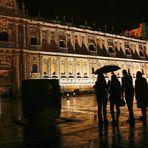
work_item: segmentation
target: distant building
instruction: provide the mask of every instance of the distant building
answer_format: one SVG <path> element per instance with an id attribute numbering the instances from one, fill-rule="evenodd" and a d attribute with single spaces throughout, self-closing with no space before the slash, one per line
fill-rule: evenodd
<path id="1" fill-rule="evenodd" d="M 147 40 L 135 39 L 135 38 L 106 33 L 72 26 L 68 25 L 62 25 L 55 22 L 53 23 L 39 20 L 39 18 L 33 19 L 25 15 L 23 5 L 21 12 L 19 9 L 16 0 L 1 0 L 0 3 L 0 90 L 1 94 L 7 92 L 10 87 L 14 88 L 16 92 L 20 92 L 22 80 L 26 79 L 51 78 L 59 79 L 61 87 L 63 91 L 73 91 L 76 89 L 82 91 L 91 91 L 96 80 L 96 75 L 92 74 L 92 68 L 95 70 L 100 67 L 107 64 L 115 64 L 128 70 L 130 74 L 134 77 L 138 70 L 142 71 L 145 76 L 148 77 L 148 44 Z M 123 76 L 121 70 L 116 72 L 119 77 Z M 107 79 L 111 74 L 105 74 Z"/>
<path id="2" fill-rule="evenodd" d="M 139 28 L 134 29 L 129 31 L 125 31 L 125 35 L 131 37 L 138 38 L 146 40 L 148 40 L 148 24 L 144 23 L 140 23 L 142 24 L 139 24 Z"/>

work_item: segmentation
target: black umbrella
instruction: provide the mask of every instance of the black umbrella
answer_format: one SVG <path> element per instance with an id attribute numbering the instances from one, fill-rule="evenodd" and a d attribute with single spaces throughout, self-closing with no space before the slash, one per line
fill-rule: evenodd
<path id="1" fill-rule="evenodd" d="M 114 65 L 106 65 L 98 69 L 93 73 L 96 74 L 102 74 L 116 71 L 122 68 L 118 67 L 120 66 Z"/>

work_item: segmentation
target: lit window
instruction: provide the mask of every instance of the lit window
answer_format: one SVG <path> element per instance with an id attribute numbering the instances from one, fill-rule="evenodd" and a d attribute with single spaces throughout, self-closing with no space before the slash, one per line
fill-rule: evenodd
<path id="1" fill-rule="evenodd" d="M 33 64 L 32 67 L 32 73 L 38 73 L 38 66 L 35 64 Z"/>

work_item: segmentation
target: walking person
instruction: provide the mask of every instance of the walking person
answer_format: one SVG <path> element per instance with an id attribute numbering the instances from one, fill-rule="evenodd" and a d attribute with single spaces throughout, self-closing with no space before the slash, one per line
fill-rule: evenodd
<path id="1" fill-rule="evenodd" d="M 148 85 L 146 79 L 143 77 L 141 72 L 139 70 L 136 74 L 135 87 L 135 95 L 137 102 L 137 107 L 140 108 L 141 108 L 141 112 L 142 114 L 141 119 L 145 125 L 146 123 L 146 109 L 148 105 Z"/>
<path id="2" fill-rule="evenodd" d="M 134 92 L 133 81 L 132 76 L 128 74 L 126 70 L 124 69 L 122 72 L 123 76 L 121 80 L 122 86 L 122 97 L 123 97 L 125 98 L 129 113 L 129 119 L 128 117 L 127 122 L 134 123 L 135 119 L 134 120 L 133 105 Z"/>
<path id="3" fill-rule="evenodd" d="M 98 116 L 99 122 L 98 120 L 98 125 L 102 125 L 103 124 L 108 125 L 107 112 L 107 103 L 108 99 L 107 94 L 107 84 L 105 78 L 103 74 L 98 74 L 97 80 L 94 86 L 96 96 L 98 108 Z"/>
<path id="4" fill-rule="evenodd" d="M 118 124 L 120 113 L 120 106 L 119 106 L 121 98 L 121 86 L 120 82 L 115 74 L 112 74 L 111 79 L 109 90 L 108 92 L 109 94 L 110 107 L 111 115 L 112 119 L 111 124 L 116 125 L 114 124 Z M 116 111 L 115 113 L 115 109 L 116 107 Z"/>

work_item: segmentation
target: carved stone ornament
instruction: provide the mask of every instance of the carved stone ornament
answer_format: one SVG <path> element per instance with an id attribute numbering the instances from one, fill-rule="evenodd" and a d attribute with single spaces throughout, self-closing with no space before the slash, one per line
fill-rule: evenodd
<path id="1" fill-rule="evenodd" d="M 64 40 L 65 40 L 65 33 L 62 31 L 60 31 L 59 34 L 59 39 Z"/>
<path id="2" fill-rule="evenodd" d="M 5 55 L 0 55 L 0 67 L 11 67 L 12 63 L 12 61 L 13 61 L 11 56 Z"/>
<path id="3" fill-rule="evenodd" d="M 7 0 L 6 5 L 8 6 L 6 7 L 13 8 L 14 8 L 14 0 Z"/>
<path id="4" fill-rule="evenodd" d="M 0 18 L 0 31 L 5 31 L 8 27 L 8 19 L 4 18 Z"/>
<path id="5" fill-rule="evenodd" d="M 33 26 L 31 26 L 30 29 L 30 34 L 33 35 L 37 35 L 38 33 L 38 28 Z"/>
<path id="6" fill-rule="evenodd" d="M 95 43 L 95 41 L 93 40 L 95 40 L 94 37 L 95 36 L 90 35 L 88 38 L 88 42 L 91 43 Z"/>

